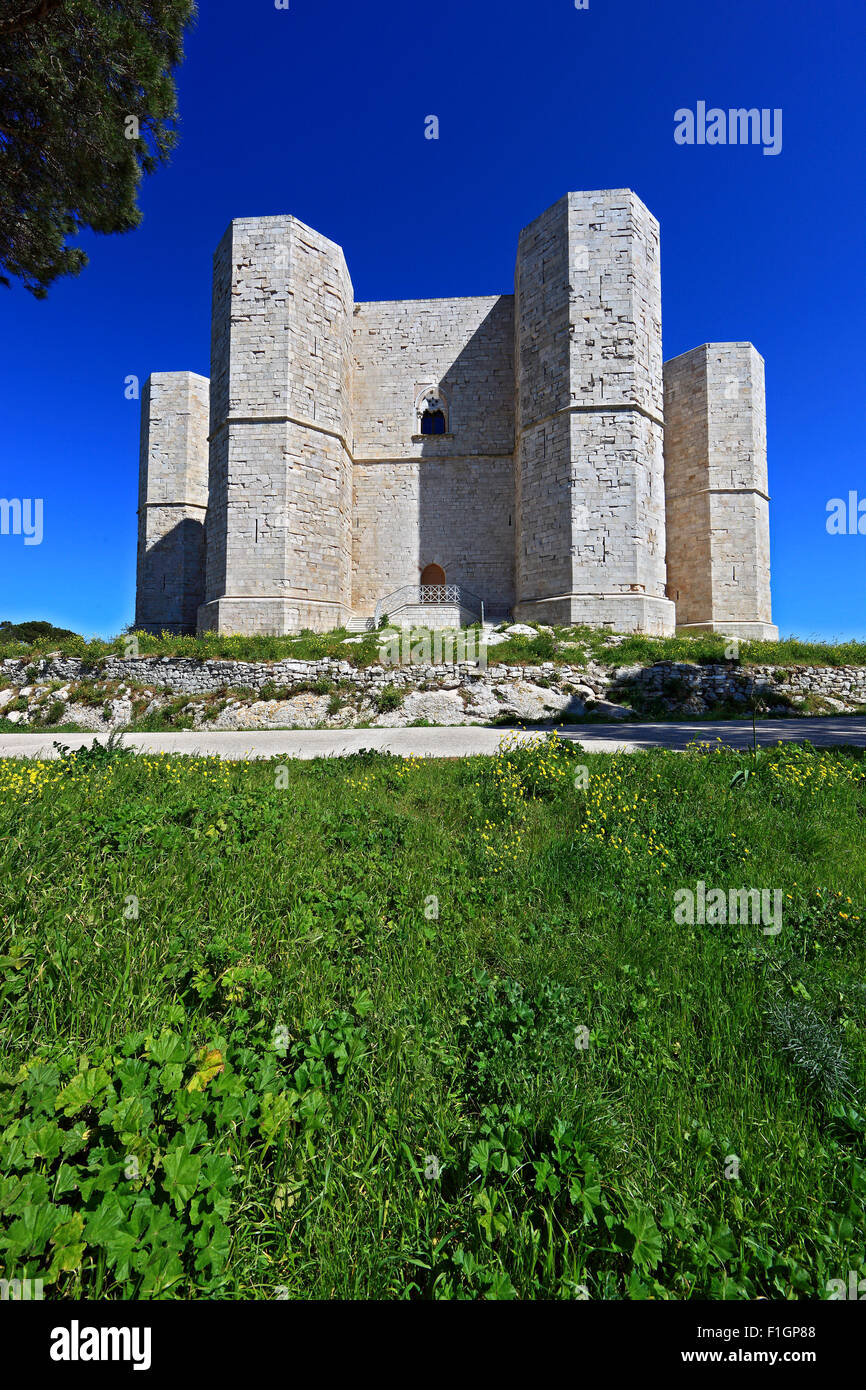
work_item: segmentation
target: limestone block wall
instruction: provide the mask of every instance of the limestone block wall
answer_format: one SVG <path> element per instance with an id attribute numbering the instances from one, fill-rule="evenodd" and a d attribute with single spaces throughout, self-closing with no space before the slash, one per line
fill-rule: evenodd
<path id="1" fill-rule="evenodd" d="M 351 614 L 351 535 L 352 467 L 350 454 L 353 290 L 341 248 L 290 216 L 233 221 L 215 256 L 210 490 L 206 599 L 198 617 L 201 629 L 234 632 L 277 632 L 338 626 Z"/>
<path id="2" fill-rule="evenodd" d="M 708 464 L 708 412 L 706 358 L 705 349 L 696 349 L 667 362 L 664 368 L 665 398 L 665 459 L 668 593 L 676 605 L 677 625 L 683 627 L 698 624 L 712 613 L 712 570 L 710 536 L 710 495 L 706 485 Z"/>
<path id="3" fill-rule="evenodd" d="M 157 374 L 145 390 L 140 484 L 138 626 L 190 630 L 194 625 L 228 633 L 325 629 L 372 613 L 378 600 L 418 580 L 428 564 L 478 595 L 491 610 L 551 623 L 583 622 L 664 636 L 678 626 L 717 628 L 734 635 L 772 637 L 763 362 L 750 343 L 710 344 L 662 366 L 659 225 L 632 191 L 567 193 L 519 236 L 514 295 L 356 304 L 342 248 L 289 215 L 233 221 L 214 256 L 211 383 L 190 373 Z M 421 435 L 419 405 L 429 391 L 436 391 L 448 424 L 443 434 Z"/>
<path id="4" fill-rule="evenodd" d="M 155 657 L 128 658 L 110 657 L 97 661 L 74 658 L 14 658 L 0 661 L 0 709 L 27 691 L 31 706 L 20 722 L 39 725 L 38 699 L 62 699 L 77 723 L 94 717 L 94 728 L 111 727 L 100 706 L 78 704 L 73 688 L 78 683 L 112 682 L 127 688 L 104 691 L 106 705 L 118 713 L 126 701 L 125 721 L 132 717 L 128 688 L 163 692 L 166 702 L 180 695 L 223 695 L 236 690 L 238 705 L 249 704 L 251 697 L 239 693 L 278 688 L 301 693 L 320 680 L 339 681 L 343 690 L 363 695 L 393 684 L 408 690 L 496 687 L 500 696 L 511 696 L 535 684 L 531 699 L 542 699 L 557 689 L 567 695 L 558 708 L 574 707 L 574 691 L 583 699 L 629 701 L 634 708 L 652 709 L 658 700 L 669 713 L 688 715 L 706 712 L 727 701 L 741 705 L 745 714 L 754 696 L 776 713 L 800 711 L 804 700 L 810 697 L 810 713 L 859 712 L 866 703 L 866 667 L 815 667 L 741 666 L 736 663 L 705 665 L 666 661 L 647 666 L 556 665 L 552 662 L 524 666 L 498 665 L 493 648 L 486 670 L 474 660 L 458 661 L 460 652 L 444 643 L 442 660 L 434 664 L 420 655 L 421 644 L 407 645 L 410 665 L 377 664 L 358 668 L 336 657 L 307 662 L 289 658 L 270 663 Z M 771 745 L 789 732 L 784 725 L 759 716 L 759 741 Z M 501 716 L 509 701 L 491 700 L 478 722 Z M 553 711 L 517 705 L 513 714 L 533 718 Z M 293 722 L 290 712 L 274 707 L 276 728 Z M 464 723 L 462 706 L 446 712 L 445 723 Z M 323 700 L 315 722 L 325 721 L 327 700 Z M 844 725 L 838 724 L 840 742 L 846 737 Z"/>
<path id="5" fill-rule="evenodd" d="M 195 632 L 197 611 L 204 594 L 204 540 L 208 495 L 208 450 L 209 380 L 191 372 L 153 373 L 142 393 L 136 607 L 135 628 L 146 631 Z"/>
<path id="6" fill-rule="evenodd" d="M 565 197 L 542 214 L 520 235 L 515 280 L 515 386 L 516 408 L 515 478 L 517 525 L 515 563 L 516 615 L 536 612 L 536 601 L 570 594 L 573 588 L 572 517 L 577 498 L 571 472 L 569 287 L 570 281 L 568 201 Z"/>
<path id="7" fill-rule="evenodd" d="M 516 616 L 558 622 L 590 622 L 660 634 L 673 632 L 675 610 L 665 595 L 665 524 L 659 225 L 636 196 L 627 190 L 569 194 L 521 233 L 516 274 L 517 511 Z"/>
<path id="8" fill-rule="evenodd" d="M 502 459 L 453 459 L 356 464 L 354 472 L 354 605 L 357 615 L 369 616 L 378 599 L 406 585 L 417 585 L 425 565 L 436 562 L 444 569 L 447 582 L 464 585 L 489 604 L 510 608 L 513 602 L 513 539 L 514 531 L 513 460 L 509 457 Z"/>
<path id="9" fill-rule="evenodd" d="M 668 558 L 669 591 L 677 604 L 677 626 L 722 631 L 736 637 L 776 639 L 778 632 L 771 620 L 768 486 L 764 362 L 751 343 L 705 344 L 665 364 L 666 468 L 669 549 Z"/>
<path id="10" fill-rule="evenodd" d="M 353 452 L 354 456 L 353 605 L 357 614 L 368 615 L 379 598 L 407 584 L 416 584 L 428 563 L 441 564 L 448 582 L 466 585 L 485 599 L 510 606 L 513 598 L 514 515 L 513 474 L 514 422 L 513 297 L 489 296 L 476 298 L 364 303 L 356 305 L 354 320 Z M 444 435 L 421 436 L 417 403 L 428 388 L 435 388 L 444 404 L 448 430 Z"/>

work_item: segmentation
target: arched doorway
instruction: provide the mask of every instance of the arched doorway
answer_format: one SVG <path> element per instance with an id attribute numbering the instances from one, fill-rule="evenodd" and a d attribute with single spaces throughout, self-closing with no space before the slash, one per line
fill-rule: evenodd
<path id="1" fill-rule="evenodd" d="M 429 604 L 445 604 L 447 595 L 445 570 L 437 563 L 430 563 L 422 570 L 420 581 L 421 587 L 420 598 L 422 603 Z"/>

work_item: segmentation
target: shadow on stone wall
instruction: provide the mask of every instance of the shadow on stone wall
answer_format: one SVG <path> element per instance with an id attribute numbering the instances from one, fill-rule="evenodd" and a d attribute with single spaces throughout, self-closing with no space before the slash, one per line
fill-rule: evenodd
<path id="1" fill-rule="evenodd" d="M 139 582 L 136 609 L 136 627 L 140 630 L 195 633 L 198 607 L 204 602 L 205 574 L 205 527 L 202 521 L 188 517 L 182 519 L 159 539 L 147 552 L 143 581 Z"/>
<path id="2" fill-rule="evenodd" d="M 620 670 L 609 692 L 611 699 L 627 701 L 638 714 L 649 715 L 675 712 L 690 713 L 706 713 L 713 709 L 738 711 L 747 716 L 755 704 L 775 713 L 795 712 L 799 709 L 789 693 L 780 689 L 782 672 L 765 673 L 731 664 L 696 665 L 688 663 L 662 662 L 649 667 L 633 667 Z"/>
<path id="3" fill-rule="evenodd" d="M 426 437 L 420 446 L 422 461 L 419 472 L 419 556 L 421 569 L 432 563 L 443 566 L 447 583 L 466 586 L 502 617 L 511 610 L 514 599 L 514 557 L 516 526 L 513 462 L 514 438 L 513 296 L 501 296 L 439 382 L 449 406 L 449 435 Z"/>

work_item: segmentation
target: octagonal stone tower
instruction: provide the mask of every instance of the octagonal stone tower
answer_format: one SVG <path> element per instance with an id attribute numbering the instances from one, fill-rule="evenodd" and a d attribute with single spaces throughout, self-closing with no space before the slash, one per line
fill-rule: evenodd
<path id="1" fill-rule="evenodd" d="M 236 633 L 270 633 L 338 627 L 351 615 L 351 552 L 352 462 L 350 454 L 353 290 L 341 248 L 291 216 L 235 220 L 215 255 L 212 346 L 211 444 L 205 600 L 199 612 L 199 629 Z"/>
<path id="2" fill-rule="evenodd" d="M 208 456 L 209 380 L 193 372 L 152 373 L 142 392 L 142 422 L 139 474 L 138 551 L 135 628 L 140 631 L 194 633 L 204 579 L 204 535 L 209 493 Z"/>
<path id="3" fill-rule="evenodd" d="M 669 547 L 668 568 L 669 590 L 676 603 L 678 628 L 714 631 L 742 639 L 778 640 L 778 628 L 771 622 L 769 510 L 764 361 L 751 343 L 709 343 L 665 363 L 665 464 Z"/>
<path id="4" fill-rule="evenodd" d="M 233 221 L 214 257 L 211 382 L 190 373 L 156 374 L 143 395 L 136 626 L 156 630 L 199 631 L 275 634 L 348 627 L 367 631 L 384 610 L 393 619 L 427 599 L 460 604 L 463 613 L 667 635 L 677 626 L 772 639 L 763 361 L 749 343 L 710 344 L 662 365 L 659 226 L 634 191 L 568 192 L 519 236 L 514 295 L 357 303 L 343 253 L 336 243 L 288 215 Z"/>
<path id="5" fill-rule="evenodd" d="M 675 611 L 666 594 L 660 265 L 658 223 L 630 189 L 567 194 L 527 228 L 519 240 L 515 291 L 517 432 L 516 451 L 516 618 L 561 624 L 582 623 L 661 635 L 674 633 Z"/>

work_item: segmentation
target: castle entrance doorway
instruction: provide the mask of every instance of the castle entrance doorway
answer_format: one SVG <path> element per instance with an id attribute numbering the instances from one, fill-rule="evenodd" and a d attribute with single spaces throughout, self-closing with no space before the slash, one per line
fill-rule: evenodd
<path id="1" fill-rule="evenodd" d="M 446 577 L 444 569 L 436 563 L 430 563 L 422 571 L 420 581 L 422 589 L 421 601 L 425 603 L 442 604 L 446 602 Z"/>

